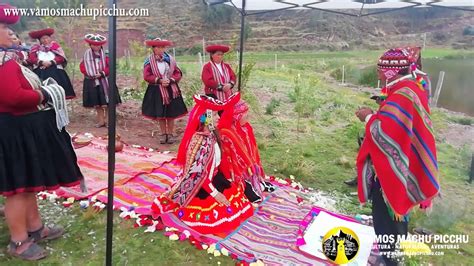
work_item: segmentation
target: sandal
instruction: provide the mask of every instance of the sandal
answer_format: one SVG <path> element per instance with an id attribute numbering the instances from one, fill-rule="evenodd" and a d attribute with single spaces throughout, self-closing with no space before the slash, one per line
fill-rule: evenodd
<path id="1" fill-rule="evenodd" d="M 160 144 L 164 144 L 168 143 L 168 135 L 167 134 L 163 134 L 161 135 L 162 139 L 160 142 Z"/>
<path id="2" fill-rule="evenodd" d="M 8 254 L 12 256 L 23 260 L 32 261 L 36 261 L 44 258 L 48 255 L 47 254 L 46 250 L 33 241 L 35 240 L 29 238 L 25 241 L 23 241 L 17 242 L 11 241 L 8 247 Z M 26 248 L 23 252 L 19 253 L 18 249 L 24 246 Z"/>
<path id="3" fill-rule="evenodd" d="M 41 228 L 33 232 L 28 232 L 29 237 L 33 239 L 36 242 L 40 242 L 46 240 L 52 240 L 56 239 L 60 237 L 64 234 L 65 231 L 63 227 L 58 225 L 54 226 L 46 226 L 45 228 L 44 224 Z"/>

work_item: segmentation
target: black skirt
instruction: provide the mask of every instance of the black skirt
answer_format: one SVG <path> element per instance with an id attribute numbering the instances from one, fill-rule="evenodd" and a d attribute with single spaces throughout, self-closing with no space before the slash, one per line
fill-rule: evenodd
<path id="1" fill-rule="evenodd" d="M 108 105 L 108 103 L 105 96 L 105 92 L 102 84 L 98 85 L 95 84 L 95 80 L 89 79 L 84 79 L 83 86 L 83 107 L 87 107 L 106 106 Z M 115 103 L 118 104 L 122 102 L 117 86 L 115 86 L 115 92 L 116 98 Z"/>
<path id="2" fill-rule="evenodd" d="M 37 192 L 45 190 L 52 190 L 56 189 L 60 186 L 70 186 L 77 185 L 83 177 L 77 162 L 77 158 L 72 145 L 70 136 L 65 129 L 59 131 L 56 126 L 55 114 L 54 110 L 50 110 L 19 116 L 15 116 L 8 114 L 0 114 L 0 194 L 7 196 L 24 192 Z"/>
<path id="3" fill-rule="evenodd" d="M 147 90 L 144 97 L 142 107 L 142 114 L 146 117 L 153 119 L 173 119 L 178 118 L 187 114 L 187 109 L 183 99 L 181 96 L 173 99 L 172 97 L 169 105 L 163 105 L 163 101 L 161 93 L 158 85 L 148 85 Z M 168 92 L 170 96 L 173 95 L 171 87 L 168 87 Z"/>
<path id="4" fill-rule="evenodd" d="M 58 69 L 57 66 L 52 66 L 45 69 L 38 68 L 34 69 L 34 71 L 40 78 L 43 81 L 50 77 L 54 79 L 65 91 L 66 99 L 71 99 L 76 97 L 76 95 L 74 91 L 73 86 L 65 70 L 61 69 Z"/>

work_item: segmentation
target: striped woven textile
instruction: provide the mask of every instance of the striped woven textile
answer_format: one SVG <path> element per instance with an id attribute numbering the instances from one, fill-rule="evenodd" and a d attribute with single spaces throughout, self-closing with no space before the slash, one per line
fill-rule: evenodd
<path id="1" fill-rule="evenodd" d="M 76 154 L 78 159 L 78 163 L 84 176 L 87 192 L 82 192 L 80 186 L 70 187 L 71 188 L 62 187 L 55 192 L 60 196 L 65 198 L 72 197 L 76 199 L 83 199 L 94 195 L 107 188 L 108 167 L 107 160 L 107 140 L 93 138 L 90 144 L 84 147 L 76 149 Z M 154 169 L 159 167 L 164 163 L 173 160 L 173 156 L 156 152 L 152 152 L 144 149 L 135 148 L 130 146 L 125 146 L 122 152 L 116 152 L 115 186 L 119 187 L 135 177 L 142 173 L 150 173 Z"/>
<path id="2" fill-rule="evenodd" d="M 70 123 L 67 109 L 65 91 L 53 78 L 49 78 L 43 82 L 42 88 L 49 94 L 51 99 L 48 103 L 55 110 L 56 116 L 56 121 L 57 127 L 59 131 L 64 130 L 62 129 Z"/>
<path id="3" fill-rule="evenodd" d="M 329 263 L 312 258 L 299 250 L 296 244 L 301 222 L 312 208 L 310 205 L 298 205 L 296 197 L 301 192 L 288 188 L 282 187 L 273 192 L 259 207 L 256 211 L 254 216 L 245 222 L 240 228 L 223 240 L 219 242 L 219 245 L 224 247 L 241 259 L 250 262 L 257 260 L 261 260 L 267 265 L 330 265 Z"/>
<path id="4" fill-rule="evenodd" d="M 114 205 L 119 208 L 124 207 L 128 209 L 134 209 L 135 213 L 147 215 L 151 215 L 151 207 L 153 200 L 168 190 L 175 181 L 180 170 L 180 167 L 176 164 L 175 159 L 171 161 L 162 163 L 160 167 L 155 169 L 150 173 L 139 174 L 114 188 Z M 107 190 L 102 190 L 97 197 L 97 199 L 105 203 L 107 202 Z"/>

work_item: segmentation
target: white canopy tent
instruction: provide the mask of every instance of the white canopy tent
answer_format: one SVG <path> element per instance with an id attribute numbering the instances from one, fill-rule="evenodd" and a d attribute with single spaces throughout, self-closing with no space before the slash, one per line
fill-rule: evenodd
<path id="1" fill-rule="evenodd" d="M 246 16 L 285 10 L 290 10 L 311 9 L 351 16 L 360 17 L 396 11 L 403 9 L 416 8 L 448 8 L 474 12 L 474 0 L 203 0 L 204 3 L 210 6 L 214 5 L 225 4 L 233 7 L 241 14 L 241 22 L 240 45 L 239 50 L 240 54 L 239 61 L 239 75 L 238 89 L 241 90 L 241 79 L 244 44 L 243 38 L 245 21 Z"/>
<path id="2" fill-rule="evenodd" d="M 289 9 L 305 9 L 318 8 L 326 11 L 350 9 L 394 9 L 414 7 L 427 7 L 460 8 L 470 11 L 474 11 L 474 9 L 468 9 L 474 7 L 474 0 L 202 0 L 208 5 L 226 4 L 233 6 L 241 11 L 244 3 L 245 5 L 244 10 L 250 14 L 253 12 L 264 11 L 266 12 Z"/>

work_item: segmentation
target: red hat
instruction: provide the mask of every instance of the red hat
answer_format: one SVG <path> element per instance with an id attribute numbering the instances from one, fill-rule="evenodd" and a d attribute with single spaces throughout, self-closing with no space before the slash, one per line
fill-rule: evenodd
<path id="1" fill-rule="evenodd" d="M 173 45 L 173 43 L 171 41 L 167 40 L 163 40 L 159 38 L 156 38 L 152 40 L 146 40 L 145 42 L 146 46 L 153 47 L 168 47 Z"/>
<path id="2" fill-rule="evenodd" d="M 46 35 L 50 36 L 54 34 L 54 29 L 50 28 L 47 28 L 45 29 L 34 31 L 29 32 L 29 36 L 34 39 L 39 39 L 44 36 Z"/>
<path id="3" fill-rule="evenodd" d="M 106 37 L 99 34 L 86 34 L 84 38 L 85 42 L 89 43 L 88 44 L 100 46 L 104 45 L 107 41 L 107 39 Z"/>
<path id="4" fill-rule="evenodd" d="M 184 133 L 183 138 L 179 147 L 177 158 L 178 163 L 184 164 L 187 150 L 190 142 L 199 125 L 201 116 L 206 113 L 206 110 L 218 111 L 222 111 L 217 127 L 225 127 L 229 126 L 232 122 L 232 116 L 234 107 L 240 99 L 240 93 L 235 93 L 229 97 L 226 101 L 221 101 L 205 95 L 195 95 L 194 100 L 196 104 L 190 114 L 188 120 L 187 126 Z"/>
<path id="5" fill-rule="evenodd" d="M 13 15 L 15 14 L 11 14 L 13 10 L 17 10 L 17 8 L 10 5 L 1 3 L 0 6 L 0 23 L 10 24 L 14 24 L 18 22 L 20 18 L 19 14 Z M 11 11 L 6 14 L 7 13 L 6 10 Z"/>
<path id="6" fill-rule="evenodd" d="M 396 48 L 390 49 L 383 54 L 378 61 L 377 68 L 382 71 L 387 78 L 391 78 L 397 75 L 401 70 L 408 69 L 413 65 L 417 67 L 417 68 L 421 68 L 421 47 L 402 47 L 400 48 Z"/>
<path id="7" fill-rule="evenodd" d="M 230 46 L 222 45 L 209 45 L 206 47 L 206 51 L 209 53 L 213 53 L 219 51 L 223 52 L 224 53 L 228 52 L 230 50 Z"/>

